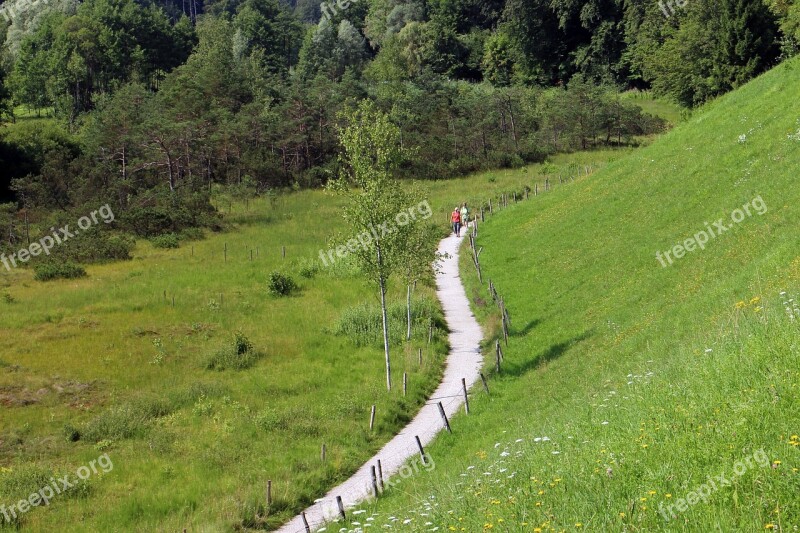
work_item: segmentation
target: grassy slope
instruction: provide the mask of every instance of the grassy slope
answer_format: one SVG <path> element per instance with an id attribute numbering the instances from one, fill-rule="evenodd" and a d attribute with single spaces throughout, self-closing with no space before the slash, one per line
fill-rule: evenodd
<path id="1" fill-rule="evenodd" d="M 480 531 L 578 530 L 615 531 L 796 530 L 800 525 L 800 413 L 800 372 L 797 319 L 788 318 L 800 295 L 800 253 L 799 246 L 800 191 L 796 184 L 800 163 L 800 61 L 793 60 L 714 103 L 652 145 L 608 165 L 602 172 L 500 213 L 483 226 L 479 240 L 484 276 L 492 279 L 505 299 L 514 323 L 502 373 L 493 380 L 491 397 L 476 391 L 470 416 L 454 420 L 454 435 L 443 435 L 430 451 L 438 468 L 404 483 L 373 508 L 376 524 L 393 523 L 396 529 Z M 760 195 L 769 210 L 749 217 L 706 245 L 663 269 L 655 252 L 670 249 L 723 216 L 730 225 L 731 212 Z M 491 336 L 497 334 L 497 313 L 466 256 L 462 265 L 476 309 Z M 723 475 L 732 485 L 712 487 L 707 477 Z M 697 491 L 709 492 L 704 501 L 695 501 Z M 683 509 L 675 505 L 691 497 Z"/>

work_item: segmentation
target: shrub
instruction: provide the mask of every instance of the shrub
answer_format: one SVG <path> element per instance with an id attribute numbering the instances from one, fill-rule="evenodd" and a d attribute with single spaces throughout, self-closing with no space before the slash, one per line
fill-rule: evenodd
<path id="1" fill-rule="evenodd" d="M 314 278 L 319 271 L 320 267 L 317 261 L 312 260 L 308 259 L 302 259 L 298 264 L 298 272 L 300 276 L 306 279 L 310 279 Z"/>
<path id="2" fill-rule="evenodd" d="M 135 239 L 129 236 L 112 233 L 107 230 L 92 228 L 79 234 L 60 245 L 53 248 L 49 257 L 40 256 L 33 265 L 50 261 L 55 262 L 96 263 L 106 261 L 129 260 L 135 244 Z"/>
<path id="3" fill-rule="evenodd" d="M 76 442 L 80 440 L 81 436 L 80 431 L 76 428 L 70 424 L 66 424 L 63 429 L 64 435 L 68 442 Z"/>
<path id="4" fill-rule="evenodd" d="M 259 352 L 255 351 L 251 342 L 240 332 L 236 332 L 233 344 L 224 347 L 213 354 L 208 360 L 206 364 L 206 369 L 219 371 L 232 370 L 244 370 L 253 366 L 263 355 Z"/>
<path id="5" fill-rule="evenodd" d="M 172 232 L 168 234 L 160 235 L 151 239 L 151 242 L 155 248 L 164 249 L 174 249 L 179 248 L 179 243 L 178 236 Z"/>
<path id="6" fill-rule="evenodd" d="M 294 280 L 289 276 L 278 272 L 274 272 L 270 274 L 269 283 L 269 290 L 270 294 L 280 297 L 290 295 L 298 289 L 298 287 Z"/>
<path id="7" fill-rule="evenodd" d="M 34 267 L 35 275 L 35 279 L 39 281 L 49 281 L 59 279 L 75 279 L 87 276 L 85 269 L 81 266 L 70 262 L 62 262 L 48 261 L 39 264 Z"/>
<path id="8" fill-rule="evenodd" d="M 192 228 L 186 228 L 181 231 L 179 235 L 179 240 L 192 241 L 197 241 L 205 239 L 205 235 L 204 231 L 200 228 L 190 227 Z"/>

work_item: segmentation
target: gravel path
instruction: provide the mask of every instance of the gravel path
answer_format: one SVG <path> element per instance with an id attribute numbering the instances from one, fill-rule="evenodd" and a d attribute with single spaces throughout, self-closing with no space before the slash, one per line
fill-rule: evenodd
<path id="1" fill-rule="evenodd" d="M 442 382 L 415 418 L 349 479 L 332 490 L 304 512 L 313 533 L 338 516 L 337 496 L 341 497 L 345 508 L 349 509 L 372 497 L 371 468 L 381 459 L 384 480 L 396 474 L 410 458 L 420 457 L 414 436 L 418 436 L 423 446 L 431 442 L 439 431 L 444 429 L 437 403 L 441 402 L 449 418 L 463 406 L 462 378 L 466 380 L 467 387 L 474 385 L 479 379 L 483 361 L 479 345 L 482 339 L 482 331 L 471 310 L 458 270 L 458 252 L 460 243 L 467 231 L 460 238 L 453 235 L 441 241 L 438 252 L 448 255 L 441 265 L 441 272 L 436 276 L 437 295 L 442 304 L 449 331 L 449 342 L 451 347 Z M 300 514 L 277 531 L 284 533 L 305 533 L 306 529 Z"/>

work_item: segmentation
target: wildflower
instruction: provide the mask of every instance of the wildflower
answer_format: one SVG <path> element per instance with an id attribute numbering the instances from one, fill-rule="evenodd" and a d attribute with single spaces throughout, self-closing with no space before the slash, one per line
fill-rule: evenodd
<path id="1" fill-rule="evenodd" d="M 579 522 L 575 524 L 575 527 L 578 528 L 582 528 L 583 526 L 583 524 Z"/>
<path id="2" fill-rule="evenodd" d="M 775 529 L 775 525 L 771 523 L 769 523 L 764 526 L 764 529 L 770 530 Z"/>
<path id="3" fill-rule="evenodd" d="M 649 496 L 650 494 L 651 496 L 656 494 L 656 491 L 652 490 L 648 492 Z"/>
<path id="4" fill-rule="evenodd" d="M 626 516 L 624 512 L 620 512 L 619 514 L 620 518 L 625 518 L 625 516 Z"/>
<path id="5" fill-rule="evenodd" d="M 668 493 L 664 495 L 666 496 L 664 497 L 668 498 L 672 498 L 672 494 L 670 493 Z"/>

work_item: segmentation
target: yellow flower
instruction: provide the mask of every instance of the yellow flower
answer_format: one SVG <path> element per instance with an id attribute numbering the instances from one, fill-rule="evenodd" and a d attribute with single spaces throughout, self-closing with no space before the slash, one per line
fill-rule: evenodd
<path id="1" fill-rule="evenodd" d="M 624 512 L 620 512 L 619 514 L 620 518 L 625 518 L 625 516 L 626 516 Z"/>
<path id="2" fill-rule="evenodd" d="M 744 301 L 740 301 L 735 304 L 735 308 L 737 309 L 741 309 L 745 307 L 746 305 Z"/>
<path id="3" fill-rule="evenodd" d="M 764 528 L 765 529 L 771 530 L 775 528 L 775 525 L 771 523 L 769 523 L 765 525 Z"/>
<path id="4" fill-rule="evenodd" d="M 575 524 L 575 527 L 578 528 L 582 528 L 583 526 L 583 524 L 579 522 Z"/>
<path id="5" fill-rule="evenodd" d="M 493 524 L 489 523 L 485 523 L 484 525 L 484 529 L 491 529 L 493 528 Z"/>
<path id="6" fill-rule="evenodd" d="M 534 533 L 542 533 L 542 528 L 537 528 L 539 527 L 533 529 Z"/>
<path id="7" fill-rule="evenodd" d="M 672 494 L 668 493 L 664 495 L 666 496 L 664 497 L 668 498 L 672 498 Z"/>
<path id="8" fill-rule="evenodd" d="M 750 301 L 750 305 L 753 305 L 758 303 L 761 299 L 760 297 L 756 296 L 757 297 L 753 297 Z"/>
<path id="9" fill-rule="evenodd" d="M 656 495 L 656 491 L 652 490 L 647 493 L 652 496 L 652 495 Z"/>

